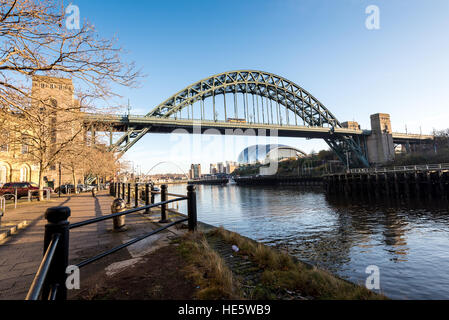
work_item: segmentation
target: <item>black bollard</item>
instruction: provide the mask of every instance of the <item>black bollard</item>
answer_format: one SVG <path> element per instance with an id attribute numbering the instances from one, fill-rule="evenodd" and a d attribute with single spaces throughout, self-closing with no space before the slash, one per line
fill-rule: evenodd
<path id="1" fill-rule="evenodd" d="M 134 205 L 136 209 L 138 206 L 139 195 L 138 193 L 139 189 L 138 191 L 139 187 L 138 189 L 138 183 L 135 183 L 135 203 Z"/>
<path id="2" fill-rule="evenodd" d="M 146 183 L 145 186 L 145 206 L 149 206 L 150 198 L 149 199 L 150 195 L 150 188 L 148 183 Z M 149 214 L 151 209 L 147 208 L 144 213 L 147 214 Z"/>
<path id="3" fill-rule="evenodd" d="M 166 204 L 162 204 L 161 207 L 161 221 L 160 219 L 159 223 L 168 223 L 172 221 L 169 219 L 167 219 L 166 209 L 167 205 Z M 163 202 L 167 200 L 167 185 L 161 185 L 161 202 Z"/>
<path id="4" fill-rule="evenodd" d="M 66 278 L 66 270 L 68 265 L 69 249 L 69 222 L 67 219 L 71 216 L 71 211 L 69 207 L 51 207 L 46 210 L 45 217 L 48 222 L 45 226 L 44 243 L 44 255 L 55 234 L 59 234 L 59 239 L 47 277 L 42 290 L 42 299 L 47 300 L 53 287 L 57 286 L 56 300 L 67 300 L 67 289 L 65 284 Z"/>
<path id="5" fill-rule="evenodd" d="M 151 184 L 151 192 L 152 190 L 151 195 L 151 204 L 154 204 L 155 202 L 155 189 L 154 184 Z"/>
<path id="6" fill-rule="evenodd" d="M 187 195 L 188 223 L 188 227 L 189 231 L 195 231 L 197 227 L 197 212 L 196 199 L 196 195 L 195 186 L 193 185 L 188 185 L 187 188 Z"/>
<path id="7" fill-rule="evenodd" d="M 127 188 L 127 205 L 129 205 L 131 201 L 131 183 L 128 183 Z"/>

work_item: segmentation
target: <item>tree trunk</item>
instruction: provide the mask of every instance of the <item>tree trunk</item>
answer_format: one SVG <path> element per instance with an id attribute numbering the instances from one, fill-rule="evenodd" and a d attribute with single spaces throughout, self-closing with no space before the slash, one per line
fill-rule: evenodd
<path id="1" fill-rule="evenodd" d="M 76 174 L 74 169 L 72 169 L 72 174 L 73 182 L 75 190 L 76 191 L 74 191 L 76 195 L 78 193 L 77 184 L 76 178 Z"/>
<path id="2" fill-rule="evenodd" d="M 44 183 L 43 178 L 43 174 L 42 165 L 40 165 L 39 172 L 39 201 L 43 201 L 44 200 L 43 191 L 43 185 Z"/>

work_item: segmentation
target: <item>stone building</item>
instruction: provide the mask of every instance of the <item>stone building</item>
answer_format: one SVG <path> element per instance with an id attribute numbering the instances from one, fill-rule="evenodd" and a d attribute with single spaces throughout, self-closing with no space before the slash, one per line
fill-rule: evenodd
<path id="1" fill-rule="evenodd" d="M 9 142 L 0 146 L 0 185 L 9 182 L 26 182 L 24 181 L 39 183 L 39 168 L 37 164 L 24 160 L 28 151 L 28 145 L 22 142 L 20 137 L 9 138 Z M 78 103 L 74 98 L 72 80 L 68 79 L 42 76 L 34 76 L 32 79 L 32 90 L 31 88 L 32 97 L 44 101 L 48 101 L 55 107 L 71 108 Z M 54 187 L 59 186 L 59 164 L 55 162 L 44 174 L 44 178 L 45 186 Z M 61 183 L 73 183 L 72 173 L 61 165 Z M 84 179 L 82 171 L 78 171 L 77 175 L 79 178 L 78 183 L 82 183 Z M 73 128 L 67 128 L 69 133 Z M 33 104 L 32 108 L 39 107 Z M 53 139 L 59 139 L 56 135 Z M 11 133 L 3 133 L 8 135 Z"/>

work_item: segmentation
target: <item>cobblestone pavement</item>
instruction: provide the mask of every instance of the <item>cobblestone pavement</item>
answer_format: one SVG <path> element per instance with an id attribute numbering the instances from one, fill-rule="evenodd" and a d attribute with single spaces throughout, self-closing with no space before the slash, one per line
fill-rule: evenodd
<path id="1" fill-rule="evenodd" d="M 44 216 L 46 208 L 61 205 L 71 207 L 70 223 L 73 223 L 100 216 L 110 214 L 110 208 L 113 198 L 108 195 L 106 191 L 101 191 L 95 199 L 90 194 L 81 194 L 45 202 L 23 205 L 14 210 L 9 210 L 3 221 L 28 221 L 27 227 L 0 243 L 0 300 L 20 300 L 24 299 L 41 261 L 43 253 L 43 242 L 45 221 Z M 69 264 L 76 264 L 82 261 L 130 240 L 137 236 L 147 233 L 161 226 L 157 222 L 161 218 L 156 209 L 152 214 L 146 215 L 135 213 L 126 216 L 126 226 L 122 232 L 112 231 L 112 221 L 108 220 L 70 230 L 69 253 Z M 96 276 L 112 266 L 134 259 L 154 250 L 169 241 L 171 237 L 184 232 L 186 226 L 178 225 L 157 234 L 86 266 L 81 269 L 81 287 L 84 281 L 95 281 Z M 74 292 L 69 292 L 69 298 L 74 296 Z"/>
<path id="2" fill-rule="evenodd" d="M 47 207 L 53 206 L 64 205 L 71 200 L 70 198 L 64 197 L 54 199 L 49 202 L 39 202 L 25 203 L 16 209 L 9 207 L 6 212 L 2 220 L 2 224 L 12 224 L 26 220 L 28 224 L 27 228 L 19 231 L 15 234 L 8 237 L 0 243 L 0 299 L 23 299 L 42 258 L 43 244 L 43 228 L 45 224 L 44 213 Z"/>
<path id="3" fill-rule="evenodd" d="M 43 240 L 45 223 L 44 214 L 47 207 L 63 205 L 71 208 L 70 222 L 75 222 L 101 215 L 110 213 L 110 205 L 113 199 L 105 192 L 101 192 L 97 198 L 93 198 L 90 194 L 84 194 L 68 197 L 56 198 L 49 202 L 24 204 L 15 209 L 8 210 L 3 220 L 5 222 L 26 220 L 29 224 L 26 228 L 7 238 L 0 245 L 0 300 L 19 299 L 24 299 L 41 261 L 43 253 Z M 96 248 L 116 242 L 113 235 L 105 233 L 107 221 L 73 230 L 70 240 L 70 260 L 81 260 L 83 252 L 91 248 Z"/>

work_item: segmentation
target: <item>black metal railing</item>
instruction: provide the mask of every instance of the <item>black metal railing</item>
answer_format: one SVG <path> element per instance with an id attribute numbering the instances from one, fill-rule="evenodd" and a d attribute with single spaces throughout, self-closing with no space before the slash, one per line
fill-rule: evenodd
<path id="1" fill-rule="evenodd" d="M 188 230 L 192 232 L 196 230 L 197 224 L 196 191 L 193 185 L 187 185 L 187 195 L 175 195 L 178 197 L 167 201 L 167 188 L 165 185 L 161 186 L 161 192 L 155 191 L 153 186 L 145 185 L 145 205 L 138 208 L 138 186 L 136 183 L 135 190 L 135 203 L 136 207 L 128 210 L 90 219 L 76 223 L 70 224 L 68 220 L 70 216 L 70 208 L 66 207 L 53 207 L 46 210 L 45 217 L 48 222 L 45 227 L 44 244 L 44 256 L 26 297 L 26 300 L 67 300 L 67 290 L 66 283 L 69 252 L 69 240 L 70 230 L 106 220 L 112 219 L 140 211 L 148 213 L 151 208 L 161 207 L 161 223 L 168 223 L 157 229 L 135 238 L 129 241 L 81 262 L 76 265 L 79 269 L 104 257 L 173 226 L 180 223 L 188 222 Z M 166 207 L 168 203 L 187 200 L 187 209 L 188 213 L 187 218 L 183 218 L 173 221 L 168 220 L 166 214 Z M 120 186 L 123 192 L 125 189 L 125 185 L 115 184 L 110 184 L 110 194 L 124 196 L 124 194 L 120 194 Z M 155 204 L 153 194 L 161 193 L 161 201 Z"/>

